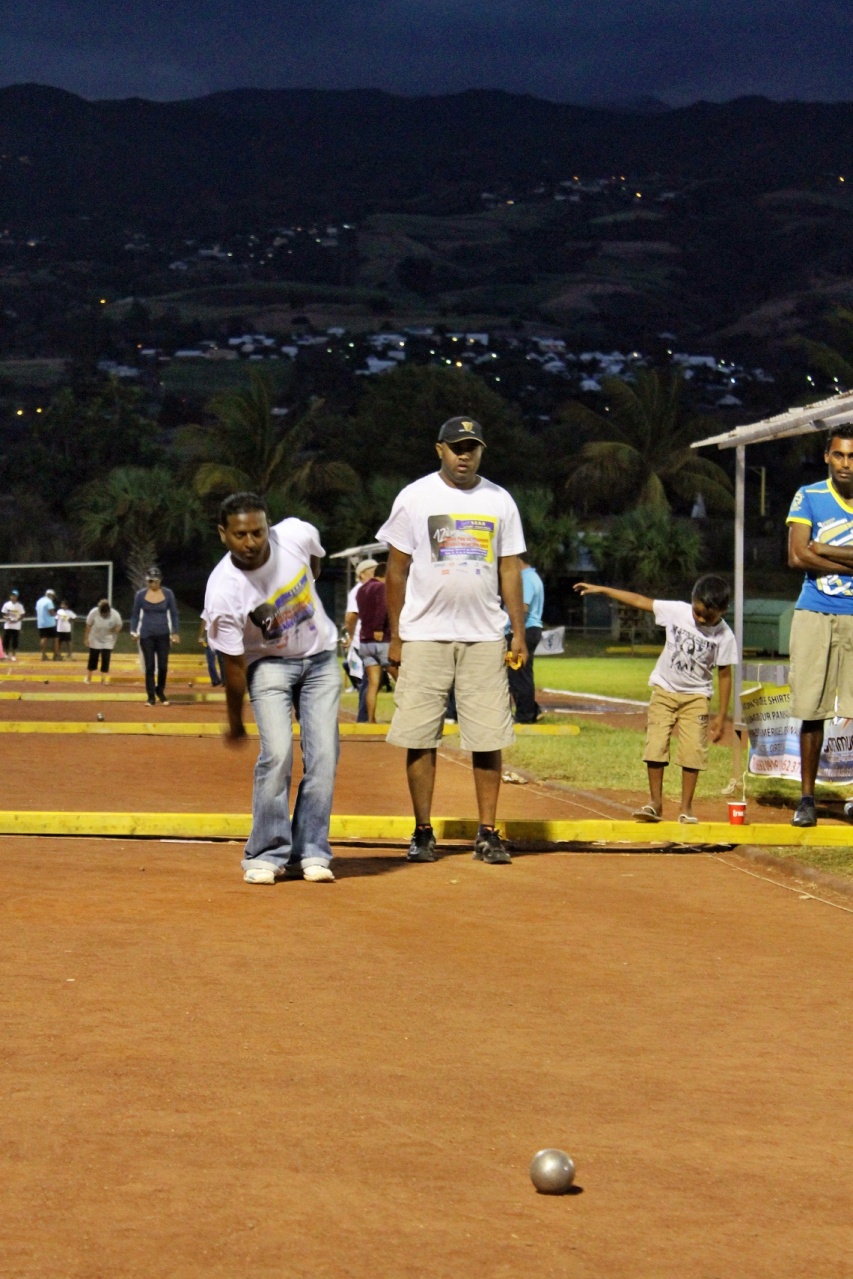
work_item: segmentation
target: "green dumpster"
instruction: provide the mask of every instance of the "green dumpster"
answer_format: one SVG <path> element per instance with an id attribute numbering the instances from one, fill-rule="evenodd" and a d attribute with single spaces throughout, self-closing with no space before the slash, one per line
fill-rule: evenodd
<path id="1" fill-rule="evenodd" d="M 790 631 L 795 605 L 791 600 L 767 598 L 763 599 L 745 599 L 743 609 L 743 649 L 781 655 L 790 655 Z M 733 626 L 733 614 L 728 614 L 726 620 Z"/>

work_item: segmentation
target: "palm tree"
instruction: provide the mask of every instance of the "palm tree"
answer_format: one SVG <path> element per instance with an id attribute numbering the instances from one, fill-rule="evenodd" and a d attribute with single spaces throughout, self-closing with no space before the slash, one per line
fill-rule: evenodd
<path id="1" fill-rule="evenodd" d="M 397 476 L 375 475 L 354 492 L 347 492 L 338 501 L 331 520 L 331 535 L 340 546 L 360 545 L 372 541 L 378 528 L 387 518 L 397 495 L 408 481 Z"/>
<path id="2" fill-rule="evenodd" d="M 166 468 L 119 467 L 78 491 L 71 503 L 83 549 L 89 551 L 97 549 L 116 553 L 123 562 L 134 589 L 140 589 L 144 584 L 147 567 L 156 562 L 158 552 L 174 545 L 185 545 L 204 530 L 205 524 L 200 505 L 194 494 L 179 486 Z"/>
<path id="3" fill-rule="evenodd" d="M 675 519 L 663 508 L 652 510 L 637 508 L 612 519 L 605 533 L 592 541 L 592 552 L 597 565 L 610 581 L 630 590 L 660 598 L 664 591 L 683 589 L 696 577 L 702 551 L 701 538 L 693 520 Z"/>
<path id="4" fill-rule="evenodd" d="M 653 370 L 640 370 L 633 381 L 613 377 L 602 380 L 602 391 L 608 407 L 603 415 L 579 403 L 569 404 L 562 419 L 588 436 L 573 464 L 565 489 L 575 505 L 583 511 L 649 507 L 668 511 L 674 498 L 686 502 L 701 494 L 710 513 L 727 513 L 733 509 L 732 482 L 721 467 L 692 450 L 690 444 L 708 433 L 713 424 L 708 417 L 686 417 L 682 404 L 683 377 L 680 371 L 668 374 Z"/>
<path id="5" fill-rule="evenodd" d="M 526 559 L 545 577 L 573 563 L 577 553 L 579 531 L 577 521 L 573 514 L 556 512 L 554 494 L 550 489 L 542 487 L 514 488 L 511 491 L 521 516 L 527 550 Z"/>
<path id="6" fill-rule="evenodd" d="M 178 435 L 178 446 L 196 465 L 193 480 L 194 491 L 201 498 L 221 497 L 233 491 L 252 491 L 269 498 L 274 507 L 286 507 L 293 513 L 311 513 L 304 500 L 314 493 L 355 490 L 359 482 L 353 470 L 345 464 L 310 455 L 306 452 L 323 404 L 320 400 L 294 424 L 284 424 L 274 412 L 276 395 L 273 381 L 264 369 L 252 368 L 248 387 L 221 391 L 211 399 L 208 408 L 214 419 L 213 427 L 187 426 Z"/>

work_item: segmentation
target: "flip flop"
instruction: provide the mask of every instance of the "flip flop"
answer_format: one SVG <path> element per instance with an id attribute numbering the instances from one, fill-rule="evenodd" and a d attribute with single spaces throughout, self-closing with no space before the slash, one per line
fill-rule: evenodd
<path id="1" fill-rule="evenodd" d="M 681 824 L 698 824 L 699 820 L 695 815 L 680 814 L 678 820 Z"/>
<path id="2" fill-rule="evenodd" d="M 660 822 L 662 819 L 651 804 L 646 804 L 632 814 L 634 819 L 642 822 L 655 823 Z"/>

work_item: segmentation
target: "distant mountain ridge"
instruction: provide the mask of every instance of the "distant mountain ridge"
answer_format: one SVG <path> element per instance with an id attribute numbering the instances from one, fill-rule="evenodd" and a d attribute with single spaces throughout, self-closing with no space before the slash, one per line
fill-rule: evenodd
<path id="1" fill-rule="evenodd" d="M 31 228 L 83 217 L 130 225 L 164 224 L 204 231 L 270 218 L 358 219 L 374 212 L 417 209 L 424 199 L 443 199 L 448 212 L 475 193 L 508 183 L 558 181 L 579 172 L 582 176 L 663 174 L 675 181 L 731 182 L 757 191 L 811 185 L 819 175 L 844 174 L 853 158 L 853 103 L 779 103 L 756 97 L 670 109 L 661 104 L 634 109 L 569 106 L 506 92 L 477 90 L 446 96 L 403 98 L 377 91 L 237 90 L 170 104 L 136 99 L 90 102 L 61 90 L 34 84 L 0 89 L 0 217 L 5 225 Z"/>

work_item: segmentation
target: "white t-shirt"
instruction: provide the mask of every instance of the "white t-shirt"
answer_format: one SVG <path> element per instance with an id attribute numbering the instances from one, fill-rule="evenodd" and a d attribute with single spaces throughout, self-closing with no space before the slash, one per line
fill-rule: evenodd
<path id="1" fill-rule="evenodd" d="M 263 657 L 302 658 L 336 648 L 337 634 L 334 622 L 329 619 L 317 594 L 310 566 L 311 558 L 325 555 L 316 529 L 309 523 L 289 517 L 270 529 L 270 557 L 262 567 L 248 571 L 238 568 L 227 553 L 208 579 L 204 608 L 209 643 L 218 651 L 235 657 L 245 653 L 248 666 Z"/>
<path id="2" fill-rule="evenodd" d="M 364 668 L 358 650 L 358 624 L 356 624 L 353 636 L 347 651 L 346 659 L 350 674 L 354 680 L 363 678 Z M 358 580 L 348 593 L 345 609 L 346 616 L 353 613 L 358 614 L 357 596 L 362 584 Z"/>
<path id="3" fill-rule="evenodd" d="M 25 612 L 24 606 L 17 601 L 10 600 L 4 603 L 1 610 L 5 629 L 20 631 L 22 629 L 21 622 Z"/>
<path id="4" fill-rule="evenodd" d="M 100 612 L 99 608 L 95 607 L 88 613 L 85 624 L 89 635 L 88 648 L 99 650 L 106 649 L 113 650 L 122 624 L 122 619 L 117 610 L 111 609 L 106 616 Z"/>
<path id="5" fill-rule="evenodd" d="M 502 639 L 509 619 L 500 604 L 498 566 L 500 558 L 524 553 L 525 543 L 518 509 L 507 491 L 483 478 L 472 490 L 460 489 L 446 484 L 436 472 L 404 488 L 397 496 L 390 515 L 376 537 L 412 557 L 400 623 L 400 639 L 473 642 Z"/>
<path id="6" fill-rule="evenodd" d="M 56 612 L 57 633 L 62 634 L 70 634 L 72 627 L 72 623 L 78 615 L 69 609 L 59 607 Z"/>
<path id="7" fill-rule="evenodd" d="M 649 678 L 650 686 L 656 685 L 671 692 L 711 696 L 713 689 L 713 670 L 715 666 L 729 666 L 737 663 L 738 657 L 735 636 L 727 624 L 722 620 L 713 627 L 698 627 L 694 619 L 691 604 L 680 601 L 666 601 L 654 600 L 654 616 L 657 624 L 666 628 L 665 646 Z"/>

